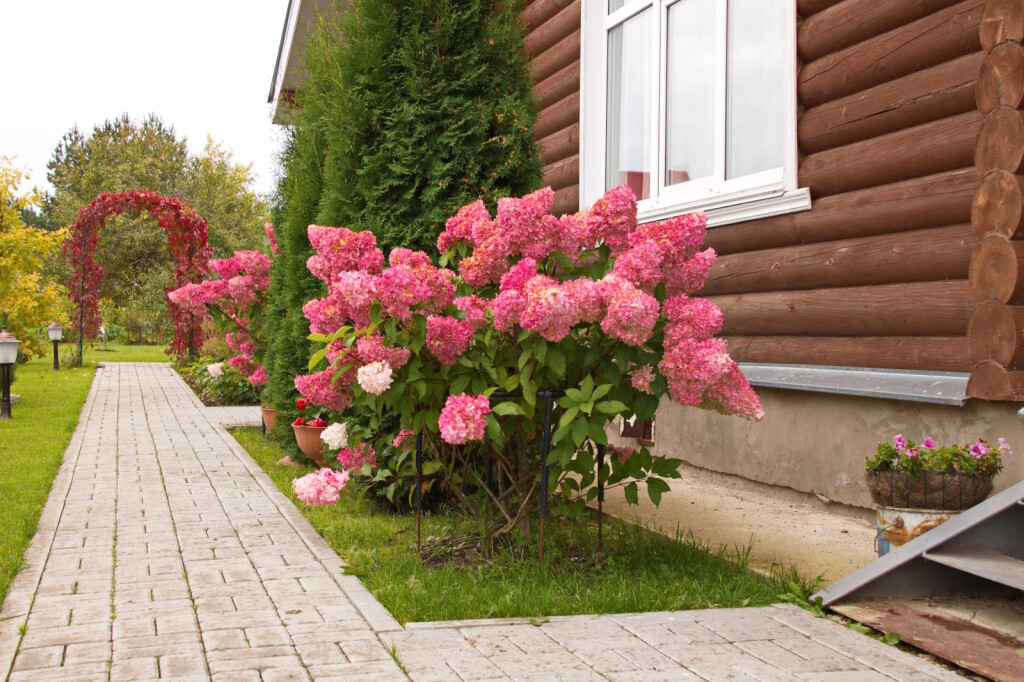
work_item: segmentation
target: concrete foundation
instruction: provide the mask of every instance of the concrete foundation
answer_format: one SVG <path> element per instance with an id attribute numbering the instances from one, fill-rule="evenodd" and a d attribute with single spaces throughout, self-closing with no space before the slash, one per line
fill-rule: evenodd
<path id="1" fill-rule="evenodd" d="M 878 443 L 900 433 L 919 443 L 927 434 L 940 443 L 967 443 L 981 437 L 993 443 L 1001 435 L 1020 453 L 1004 459 L 1004 471 L 994 480 L 997 492 L 1024 479 L 1024 421 L 1016 416 L 1020 404 L 971 400 L 963 407 L 778 389 L 758 388 L 758 392 L 767 416 L 759 423 L 662 401 L 656 416 L 654 454 L 681 458 L 688 464 L 714 472 L 733 475 L 759 483 L 791 489 L 855 507 L 871 507 L 871 502 L 865 481 L 865 459 L 873 453 Z M 612 438 L 622 443 L 636 443 Z"/>

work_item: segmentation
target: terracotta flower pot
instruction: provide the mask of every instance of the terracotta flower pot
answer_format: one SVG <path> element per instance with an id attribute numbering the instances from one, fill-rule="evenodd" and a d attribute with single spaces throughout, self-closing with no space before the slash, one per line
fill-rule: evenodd
<path id="1" fill-rule="evenodd" d="M 275 428 L 277 421 L 278 411 L 273 408 L 261 406 L 262 418 L 267 431 L 271 430 Z"/>
<path id="2" fill-rule="evenodd" d="M 298 446 L 303 452 L 321 467 L 325 466 L 322 450 L 323 444 L 320 436 L 326 427 L 301 426 L 292 424 Z"/>

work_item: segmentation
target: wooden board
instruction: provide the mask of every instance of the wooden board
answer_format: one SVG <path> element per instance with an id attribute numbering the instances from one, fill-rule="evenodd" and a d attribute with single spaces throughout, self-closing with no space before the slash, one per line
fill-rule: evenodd
<path id="1" fill-rule="evenodd" d="M 908 600 L 886 599 L 841 602 L 832 606 L 833 610 L 882 632 L 899 633 L 901 641 L 940 657 L 962 667 L 1000 682 L 1024 682 L 1024 666 L 1017 650 L 1024 647 L 1024 641 L 1007 636 L 998 631 L 930 609 L 924 604 Z"/>

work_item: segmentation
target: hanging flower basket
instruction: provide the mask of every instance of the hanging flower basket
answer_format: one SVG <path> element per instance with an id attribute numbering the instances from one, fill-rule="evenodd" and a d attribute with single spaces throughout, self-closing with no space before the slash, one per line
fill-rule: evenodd
<path id="1" fill-rule="evenodd" d="M 956 511 L 967 509 L 985 499 L 993 490 L 993 476 L 963 473 L 947 473 L 924 471 L 914 476 L 907 472 L 890 470 L 876 471 L 868 470 L 867 482 L 874 504 L 886 507 Z"/>
<path id="2" fill-rule="evenodd" d="M 898 433 L 891 443 L 880 443 L 874 456 L 867 460 L 867 484 L 875 505 L 911 509 L 954 511 L 964 510 L 985 499 L 993 490 L 993 478 L 1002 468 L 1002 454 L 1011 455 L 1012 450 L 1003 438 L 998 438 L 998 445 L 990 445 L 981 439 L 970 445 L 939 445 L 927 435 L 919 446 Z"/>

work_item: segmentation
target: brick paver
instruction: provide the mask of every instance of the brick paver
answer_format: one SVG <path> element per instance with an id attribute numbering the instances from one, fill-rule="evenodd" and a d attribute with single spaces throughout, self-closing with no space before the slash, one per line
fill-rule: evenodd
<path id="1" fill-rule="evenodd" d="M 515 619 L 399 625 L 354 576 L 344 575 L 341 561 L 227 432 L 223 425 L 260 424 L 255 408 L 205 408 L 167 364 L 110 364 L 100 369 L 19 575 L 0 609 L 0 668 L 10 680 L 131 680 L 135 679 L 228 680 L 753 680 L 939 680 L 960 678 L 926 662 L 791 606 L 628 615 L 557 617 L 541 622 Z"/>

